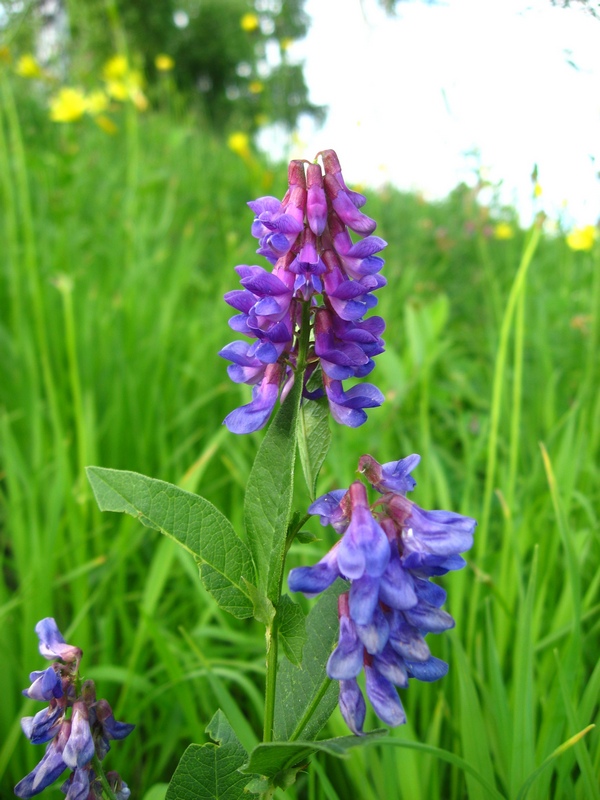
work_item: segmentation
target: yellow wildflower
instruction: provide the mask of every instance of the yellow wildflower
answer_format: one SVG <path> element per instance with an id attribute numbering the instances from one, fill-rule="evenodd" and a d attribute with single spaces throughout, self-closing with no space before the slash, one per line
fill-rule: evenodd
<path id="1" fill-rule="evenodd" d="M 250 150 L 249 146 L 250 142 L 249 136 L 243 132 L 234 132 L 228 137 L 227 144 L 230 149 L 245 160 L 250 158 Z"/>
<path id="2" fill-rule="evenodd" d="M 113 135 L 117 133 L 118 129 L 117 125 L 107 116 L 103 114 L 100 114 L 94 118 L 96 123 L 106 134 Z"/>
<path id="3" fill-rule="evenodd" d="M 62 123 L 75 121 L 81 118 L 87 110 L 87 101 L 84 93 L 79 89 L 67 87 L 63 87 L 50 101 L 50 116 L 53 121 Z"/>
<path id="4" fill-rule="evenodd" d="M 264 85 L 260 80 L 251 81 L 248 88 L 251 94 L 257 94 L 261 93 L 264 89 Z"/>
<path id="5" fill-rule="evenodd" d="M 106 94 L 101 90 L 96 90 L 87 96 L 86 101 L 87 106 L 86 108 L 87 112 L 93 116 L 95 116 L 101 113 L 107 109 L 109 100 Z"/>
<path id="6" fill-rule="evenodd" d="M 32 54 L 24 54 L 18 60 L 15 69 L 16 73 L 21 76 L 27 78 L 40 78 L 43 74 L 40 66 Z"/>
<path id="7" fill-rule="evenodd" d="M 536 181 L 534 184 L 533 190 L 533 194 L 534 198 L 539 198 L 543 193 L 543 191 L 541 185 Z"/>
<path id="8" fill-rule="evenodd" d="M 127 100 L 129 96 L 129 91 L 125 82 L 121 80 L 109 80 L 106 85 L 106 91 L 110 97 L 118 101 L 123 102 Z"/>
<path id="9" fill-rule="evenodd" d="M 506 222 L 499 222 L 494 229 L 494 238 L 501 240 L 507 240 L 513 238 L 514 234 L 514 230 L 510 224 Z"/>
<path id="10" fill-rule="evenodd" d="M 256 14 L 252 13 L 246 13 L 241 17 L 240 24 L 242 29 L 247 32 L 252 32 L 258 29 L 260 25 L 259 19 Z"/>
<path id="11" fill-rule="evenodd" d="M 566 242 L 569 248 L 576 251 L 588 251 L 592 249 L 597 235 L 597 228 L 591 224 L 582 228 L 577 228 L 572 231 L 566 237 Z"/>
<path id="12" fill-rule="evenodd" d="M 291 46 L 294 42 L 294 39 L 290 37 L 284 37 L 280 42 L 280 47 L 283 52 L 287 52 L 287 51 Z"/>
<path id="13" fill-rule="evenodd" d="M 129 68 L 127 58 L 123 55 L 115 55 L 105 63 L 103 70 L 103 76 L 105 80 L 109 81 L 122 79 L 127 75 Z"/>
<path id="14" fill-rule="evenodd" d="M 170 71 L 174 68 L 175 64 L 173 58 L 166 54 L 160 54 L 155 57 L 155 66 L 158 71 L 162 72 L 166 72 Z"/>

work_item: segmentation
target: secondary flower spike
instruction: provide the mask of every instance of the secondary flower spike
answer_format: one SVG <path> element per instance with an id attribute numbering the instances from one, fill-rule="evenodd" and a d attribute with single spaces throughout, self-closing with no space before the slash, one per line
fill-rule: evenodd
<path id="1" fill-rule="evenodd" d="M 22 693 L 29 698 L 49 702 L 49 706 L 31 717 L 21 719 L 22 730 L 32 744 L 49 743 L 41 760 L 33 770 L 14 787 L 16 797 L 30 798 L 42 792 L 69 768 L 73 771 L 61 788 L 68 800 L 101 800 L 104 796 L 102 782 L 90 765 L 96 755 L 101 762 L 110 748 L 109 740 L 125 738 L 136 726 L 116 721 L 107 700 L 96 700 L 95 686 L 92 680 L 81 681 L 78 675 L 82 652 L 79 648 L 66 643 L 53 618 L 45 618 L 36 625 L 39 642 L 39 652 L 44 658 L 55 661 L 45 670 L 30 673 L 31 686 Z M 105 777 L 119 800 L 129 800 L 130 790 L 117 773 L 107 773 Z"/>
<path id="2" fill-rule="evenodd" d="M 319 516 L 322 525 L 331 524 L 341 538 L 315 566 L 291 569 L 288 579 L 289 589 L 313 595 L 325 590 L 339 577 L 350 581 L 350 590 L 340 595 L 338 601 L 340 631 L 338 644 L 328 660 L 327 671 L 329 677 L 340 682 L 339 708 L 351 732 L 361 734 L 367 709 L 357 678 L 364 669 L 367 696 L 377 716 L 389 726 L 404 724 L 407 720 L 396 688 L 407 688 L 411 677 L 423 681 L 434 681 L 446 675 L 448 665 L 431 654 L 424 637 L 428 633 L 438 633 L 453 627 L 454 620 L 442 607 L 446 599 L 446 591 L 428 579 L 465 566 L 465 561 L 459 554 L 472 546 L 476 520 L 462 515 L 445 511 L 424 511 L 405 496 L 417 485 L 410 472 L 419 464 L 420 456 L 413 454 L 401 460 L 380 464 L 370 455 L 361 456 L 358 470 L 381 496 L 369 505 L 366 486 L 358 480 L 347 491 L 335 490 L 317 499 L 307 511 Z"/>
<path id="3" fill-rule="evenodd" d="M 288 189 L 282 200 L 269 196 L 247 203 L 255 214 L 251 232 L 259 241 L 258 253 L 273 265 L 270 272 L 255 264 L 236 267 L 242 288 L 228 292 L 223 299 L 238 312 L 230 321 L 230 328 L 254 341 L 235 340 L 218 353 L 231 362 L 227 373 L 234 382 L 252 385 L 252 401 L 232 411 L 223 422 L 234 433 L 250 433 L 265 426 L 279 398 L 283 400 L 293 384 L 300 365 L 304 371 L 303 397 L 306 401 L 326 395 L 333 419 L 350 427 L 357 427 L 367 420 L 365 409 L 380 406 L 384 398 L 379 389 L 368 382 L 344 390 L 343 380 L 366 377 L 374 367 L 373 358 L 385 350 L 382 335 L 386 324 L 379 316 L 364 318 L 378 302 L 373 293 L 387 284 L 379 273 L 385 261 L 378 255 L 387 243 L 373 234 L 377 223 L 359 210 L 367 200 L 361 195 L 347 189 L 336 153 L 329 149 L 319 154 L 323 163 L 292 160 L 288 170 Z M 300 354 L 301 340 L 308 342 L 308 352 Z M 321 385 L 315 386 L 315 372 L 321 372 Z M 311 378 L 311 391 L 306 386 Z"/>

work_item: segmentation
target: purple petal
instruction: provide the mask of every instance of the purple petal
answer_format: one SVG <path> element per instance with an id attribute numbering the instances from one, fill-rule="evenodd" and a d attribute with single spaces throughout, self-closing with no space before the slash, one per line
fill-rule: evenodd
<path id="1" fill-rule="evenodd" d="M 96 705 L 96 711 L 98 720 L 102 726 L 104 734 L 108 739 L 115 740 L 121 740 L 127 737 L 134 729 L 135 725 L 115 720 L 112 710 L 109 704 L 106 700 L 102 699 Z"/>
<path id="2" fill-rule="evenodd" d="M 367 666 L 365 668 L 367 696 L 376 714 L 382 721 L 391 726 L 397 726 L 406 723 L 406 716 L 394 685 L 376 670 L 373 667 Z"/>
<path id="3" fill-rule="evenodd" d="M 253 398 L 251 402 L 233 411 L 225 418 L 224 423 L 231 432 L 239 434 L 253 432 L 262 428 L 267 422 L 277 401 L 279 390 L 279 375 L 281 371 L 278 364 L 268 366 L 261 384 L 253 388 Z"/>
<path id="4" fill-rule="evenodd" d="M 379 578 L 363 574 L 360 578 L 353 580 L 350 590 L 349 598 L 350 610 L 350 614 L 355 623 L 359 625 L 367 625 L 372 621 L 373 615 L 379 599 Z"/>
<path id="5" fill-rule="evenodd" d="M 445 602 L 447 597 L 447 593 L 442 587 L 427 580 L 422 580 L 417 578 L 415 581 L 415 587 L 419 602 L 424 602 L 438 608 L 442 606 Z"/>
<path id="6" fill-rule="evenodd" d="M 69 779 L 61 786 L 61 790 L 66 794 L 66 800 L 89 800 L 90 794 L 90 770 L 83 768 L 77 768 L 71 775 Z"/>
<path id="7" fill-rule="evenodd" d="M 358 637 L 353 623 L 347 616 L 341 615 L 340 620 L 340 633 L 338 645 L 329 658 L 327 665 L 327 673 L 330 678 L 337 680 L 347 680 L 357 677 L 362 670 L 364 649 L 362 643 Z"/>
<path id="8" fill-rule="evenodd" d="M 349 517 L 341 505 L 342 498 L 346 495 L 347 490 L 334 490 L 316 499 L 308 508 L 308 513 L 312 515 L 319 515 L 321 525 L 325 526 L 332 525 L 337 532 L 341 533 L 348 527 L 349 521 Z"/>
<path id="9" fill-rule="evenodd" d="M 63 761 L 72 769 L 78 767 L 82 767 L 90 763 L 95 753 L 95 749 L 89 722 L 89 714 L 86 704 L 77 700 L 73 707 L 73 713 L 71 719 L 71 733 L 63 751 Z"/>
<path id="10" fill-rule="evenodd" d="M 452 628 L 455 626 L 455 621 L 448 613 L 425 602 L 419 602 L 416 606 L 403 612 L 405 617 L 409 624 L 425 632 L 439 633 Z"/>
<path id="11" fill-rule="evenodd" d="M 48 746 L 42 759 L 34 769 L 14 787 L 14 792 L 17 797 L 24 798 L 30 798 L 40 793 L 58 778 L 67 767 L 62 757 L 62 752 L 70 735 L 71 725 L 70 721 L 64 721 L 58 734 Z"/>
<path id="12" fill-rule="evenodd" d="M 343 717 L 351 731 L 356 735 L 360 735 L 362 732 L 366 711 L 366 706 L 362 694 L 355 678 L 353 679 L 340 681 L 339 706 Z"/>
<path id="13" fill-rule="evenodd" d="M 26 737 L 30 740 L 32 744 L 39 744 L 47 742 L 54 738 L 59 731 L 63 720 L 64 710 L 58 704 L 54 704 L 38 712 L 34 717 L 25 717 L 21 719 L 21 727 Z"/>
<path id="14" fill-rule="evenodd" d="M 380 600 L 387 605 L 395 609 L 402 610 L 410 608 L 416 605 L 418 601 L 414 586 L 414 580 L 410 573 L 402 567 L 395 543 L 391 548 L 392 552 L 392 556 L 388 565 L 381 579 L 380 586 Z"/>
<path id="15" fill-rule="evenodd" d="M 426 662 L 413 662 L 406 660 L 405 661 L 409 676 L 425 682 L 433 682 L 445 676 L 448 671 L 448 667 L 447 663 L 435 657 L 431 656 Z"/>
<path id="16" fill-rule="evenodd" d="M 77 661 L 81 658 L 82 652 L 79 648 L 66 643 L 53 618 L 45 618 L 36 625 L 35 630 L 39 639 L 39 652 L 45 659 L 52 660 L 58 658 L 67 662 Z"/>
<path id="17" fill-rule="evenodd" d="M 394 685 L 403 688 L 407 688 L 409 684 L 407 669 L 403 658 L 396 653 L 388 644 L 382 652 L 373 657 L 373 666 L 375 670 Z"/>
<path id="18" fill-rule="evenodd" d="M 331 585 L 340 574 L 337 562 L 337 545 L 335 545 L 318 563 L 311 567 L 300 567 L 290 570 L 288 577 L 288 586 L 292 592 L 300 591 L 309 595 L 314 595 L 323 591 Z"/>
<path id="19" fill-rule="evenodd" d="M 389 624 L 385 616 L 379 607 L 376 607 L 369 623 L 364 625 L 356 624 L 356 632 L 368 653 L 372 655 L 379 653 L 384 649 L 388 640 L 390 631 Z"/>
<path id="20" fill-rule="evenodd" d="M 407 623 L 400 612 L 393 612 L 391 618 L 389 641 L 392 648 L 401 656 L 406 660 L 425 662 L 430 656 L 430 651 L 422 635 L 417 628 Z"/>
<path id="21" fill-rule="evenodd" d="M 48 701 L 54 698 L 59 698 L 63 696 L 62 681 L 52 665 L 45 670 L 32 672 L 29 677 L 32 682 L 30 687 L 22 691 L 22 694 L 32 699 L 40 701 Z"/>

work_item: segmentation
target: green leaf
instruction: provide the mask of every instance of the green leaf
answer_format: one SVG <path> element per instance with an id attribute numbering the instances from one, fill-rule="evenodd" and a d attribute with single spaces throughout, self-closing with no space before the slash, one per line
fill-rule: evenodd
<path id="1" fill-rule="evenodd" d="M 203 498 L 185 491 L 174 485 L 131 472 L 94 467 L 87 467 L 87 475 L 101 510 L 127 513 L 139 519 L 142 524 L 159 531 L 180 544 L 200 561 L 200 573 L 205 586 L 222 608 L 241 619 L 253 616 L 253 605 L 246 582 L 255 578 L 250 552 L 244 542 L 238 537 L 228 519 L 209 502 Z"/>
<path id="2" fill-rule="evenodd" d="M 370 744 L 388 733 L 387 729 L 382 729 L 360 736 L 352 735 L 317 741 L 276 742 L 259 744 L 252 750 L 248 763 L 243 766 L 242 771 L 265 776 L 277 787 L 285 788 L 294 781 L 297 771 L 307 765 L 309 757 L 317 752 L 324 752 L 330 755 L 341 758 L 347 758 L 350 749 Z"/>
<path id="3" fill-rule="evenodd" d="M 299 531 L 295 537 L 295 541 L 302 543 L 313 543 L 321 540 L 320 538 L 313 533 L 308 531 Z"/>
<path id="4" fill-rule="evenodd" d="M 278 601 L 280 590 L 280 580 L 285 552 L 287 531 L 291 508 L 296 446 L 296 431 L 299 405 L 302 387 L 301 381 L 296 381 L 290 393 L 277 413 L 260 447 L 252 468 L 247 486 L 244 507 L 244 516 L 248 540 L 256 568 L 258 589 L 274 603 Z"/>
<path id="5" fill-rule="evenodd" d="M 301 464 L 311 500 L 316 498 L 316 486 L 319 472 L 329 449 L 331 441 L 331 435 L 329 425 L 329 409 L 327 399 L 323 398 L 319 400 L 304 402 L 300 408 L 298 431 L 298 446 Z"/>
<path id="6" fill-rule="evenodd" d="M 302 653 L 306 638 L 305 616 L 301 607 L 292 601 L 288 595 L 283 595 L 278 605 L 277 612 L 278 632 L 284 653 L 292 664 L 299 666 L 302 660 Z"/>
<path id="7" fill-rule="evenodd" d="M 172 777 L 165 800 L 241 800 L 246 797 L 244 788 L 248 782 L 248 776 L 238 771 L 247 759 L 247 753 L 237 738 L 226 717 L 219 709 L 206 728 L 207 733 L 220 744 L 207 743 L 203 745 L 193 744 L 186 749 Z"/>
<path id="8" fill-rule="evenodd" d="M 309 740 L 316 736 L 327 721 L 337 704 L 338 694 L 338 683 L 329 679 L 326 673 L 326 663 L 337 641 L 338 631 L 337 596 L 348 588 L 340 579 L 324 593 L 306 618 L 306 643 L 303 650 L 302 665 L 294 666 L 286 657 L 282 658 L 278 672 L 274 724 L 274 739 L 278 741 L 300 739 Z"/>

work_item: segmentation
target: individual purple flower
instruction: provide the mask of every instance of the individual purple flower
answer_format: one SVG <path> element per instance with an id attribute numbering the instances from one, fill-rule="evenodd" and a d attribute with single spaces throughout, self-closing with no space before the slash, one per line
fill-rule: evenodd
<path id="1" fill-rule="evenodd" d="M 358 470 L 381 496 L 369 506 L 366 487 L 357 480 L 348 491 L 335 490 L 317 499 L 308 510 L 320 516 L 322 524 L 332 524 L 342 538 L 316 566 L 294 568 L 289 575 L 289 589 L 314 594 L 327 588 L 338 577 L 350 580 L 350 589 L 338 597 L 339 640 L 327 663 L 328 677 L 340 681 L 340 709 L 350 729 L 356 734 L 361 734 L 365 713 L 364 699 L 356 680 L 361 671 L 365 672 L 367 698 L 380 719 L 391 726 L 402 724 L 407 720 L 396 688 L 406 689 L 410 678 L 425 681 L 436 681 L 447 673 L 448 665 L 432 655 L 424 638 L 427 633 L 440 633 L 454 626 L 454 619 L 442 608 L 446 599 L 446 590 L 430 581 L 430 577 L 461 566 L 464 562 L 459 553 L 472 546 L 475 519 L 444 511 L 424 511 L 406 498 L 406 493 L 414 489 L 415 482 L 410 473 L 419 463 L 419 456 L 415 454 L 397 461 L 380 464 L 371 456 L 361 456 Z"/>
<path id="2" fill-rule="evenodd" d="M 71 721 L 71 734 L 63 752 L 63 758 L 66 764 L 72 769 L 84 766 L 90 762 L 94 755 L 95 749 L 89 722 L 89 712 L 85 703 L 79 700 L 74 703 Z"/>
<path id="3" fill-rule="evenodd" d="M 48 701 L 54 698 L 62 697 L 63 693 L 62 686 L 62 682 L 59 674 L 52 665 L 45 670 L 30 673 L 31 686 L 21 692 L 28 698 L 40 701 Z"/>
<path id="4" fill-rule="evenodd" d="M 60 705 L 54 698 L 49 707 L 38 712 L 35 716 L 22 718 L 21 725 L 23 731 L 32 744 L 40 744 L 48 742 L 57 735 L 64 718 L 64 706 Z"/>
<path id="5" fill-rule="evenodd" d="M 24 798 L 30 798 L 40 793 L 51 784 L 63 773 L 67 766 L 63 759 L 63 752 L 71 732 L 71 724 L 69 720 L 65 720 L 60 727 L 58 735 L 54 737 L 48 746 L 44 755 L 41 760 L 32 771 L 15 786 L 14 792 L 17 797 Z"/>
<path id="6" fill-rule="evenodd" d="M 410 473 L 420 463 L 420 455 L 413 454 L 405 458 L 380 465 L 370 454 L 360 457 L 358 471 L 364 475 L 372 487 L 381 493 L 390 492 L 404 495 L 415 488 L 416 482 Z"/>
<path id="7" fill-rule="evenodd" d="M 279 394 L 279 387 L 283 368 L 278 362 L 266 367 L 262 381 L 253 388 L 251 402 L 236 409 L 228 414 L 224 421 L 229 430 L 234 433 L 247 433 L 258 430 L 264 426 L 272 412 Z"/>
<path id="8" fill-rule="evenodd" d="M 228 321 L 233 331 L 258 341 L 249 345 L 237 340 L 218 353 L 231 362 L 227 371 L 232 381 L 254 386 L 252 402 L 223 420 L 232 433 L 249 433 L 266 425 L 278 398 L 282 401 L 299 367 L 303 368 L 303 403 L 327 394 L 332 415 L 338 423 L 357 428 L 367 420 L 365 409 L 379 406 L 384 398 L 380 391 L 370 384 L 345 390 L 341 381 L 353 378 L 363 378 L 373 370 L 375 357 L 385 349 L 381 335 L 385 326 L 381 317 L 364 318 L 377 303 L 374 293 L 387 283 L 379 273 L 384 262 L 378 254 L 386 245 L 384 240 L 371 234 L 377 224 L 359 210 L 366 199 L 346 186 L 336 154 L 331 149 L 320 153 L 323 165 L 296 160 L 289 163 L 287 191 L 281 203 L 275 197 L 263 197 L 249 203 L 255 215 L 251 233 L 259 240 L 258 252 L 274 266 L 271 273 L 256 265 L 237 266 L 242 288 L 225 293 L 225 301 L 239 312 Z M 324 377 L 322 388 L 306 385 L 320 374 Z M 266 380 L 267 366 L 276 364 L 281 368 Z M 363 238 L 354 243 L 348 228 Z M 308 342 L 308 352 L 299 353 L 301 341 L 305 350 Z M 272 380 L 277 373 L 279 384 Z"/>
<path id="9" fill-rule="evenodd" d="M 37 624 L 35 630 L 39 638 L 39 651 L 42 656 L 48 660 L 59 659 L 66 662 L 77 662 L 81 659 L 82 651 L 77 647 L 67 644 L 59 630 L 54 619 L 49 617 L 42 620 Z"/>
<path id="10" fill-rule="evenodd" d="M 66 800 L 88 800 L 90 796 L 91 783 L 93 780 L 93 772 L 88 765 L 87 767 L 75 769 L 65 783 L 60 787 L 62 792 L 66 795 Z M 94 792 L 92 797 L 102 797 Z"/>
<path id="11" fill-rule="evenodd" d="M 366 711 L 366 705 L 361 691 L 355 678 L 340 680 L 339 705 L 343 717 L 351 731 L 356 735 L 360 735 L 362 732 Z"/>
<path id="12" fill-rule="evenodd" d="M 323 380 L 331 414 L 336 421 L 350 427 L 358 427 L 366 421 L 367 415 L 363 409 L 377 407 L 383 403 L 384 397 L 380 390 L 372 384 L 359 384 L 344 392 L 341 381 L 332 379 L 324 372 Z"/>

